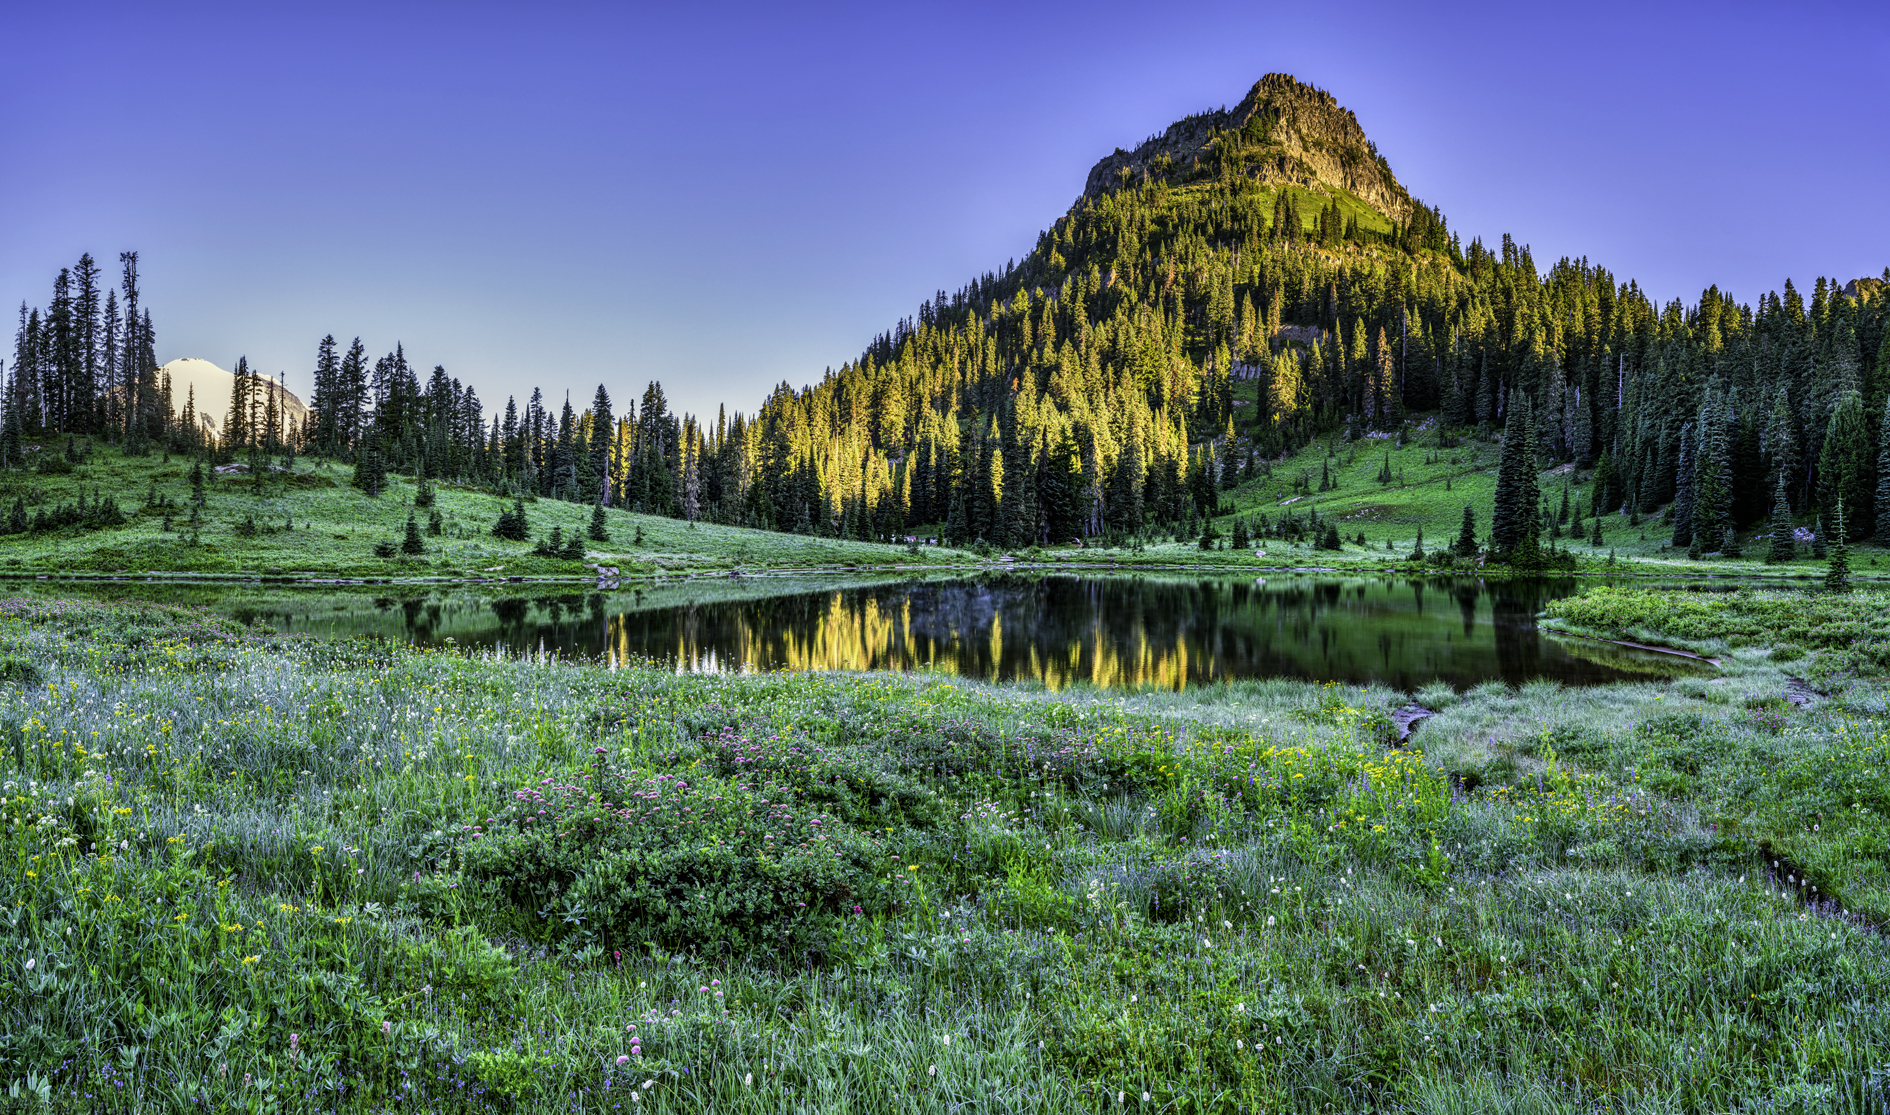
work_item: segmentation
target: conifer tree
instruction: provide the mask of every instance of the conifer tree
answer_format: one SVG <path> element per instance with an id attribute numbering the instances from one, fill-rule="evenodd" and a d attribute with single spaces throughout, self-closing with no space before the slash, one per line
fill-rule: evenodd
<path id="1" fill-rule="evenodd" d="M 1533 550 L 1541 528 L 1532 414 L 1527 395 L 1517 390 L 1509 399 L 1493 503 L 1490 550 L 1504 560 L 1521 549 Z"/>
<path id="2" fill-rule="evenodd" d="M 1720 394 L 1709 386 L 1698 416 L 1694 486 L 1694 532 L 1704 548 L 1717 548 L 1725 530 L 1732 525 L 1732 419 Z"/>
<path id="3" fill-rule="evenodd" d="M 512 508 L 502 512 L 490 532 L 497 538 L 521 542 L 529 539 L 530 533 L 522 498 L 516 498 Z"/>
<path id="4" fill-rule="evenodd" d="M 353 485 L 371 497 L 378 497 L 386 484 L 386 470 L 383 456 L 382 435 L 378 428 L 369 433 L 362 448 L 357 454 Z"/>
<path id="5" fill-rule="evenodd" d="M 234 369 L 230 407 L 225 416 L 219 444 L 224 459 L 229 460 L 236 451 L 248 445 L 252 436 L 249 427 L 251 377 L 246 356 L 239 356 Z"/>
<path id="6" fill-rule="evenodd" d="M 1697 555 L 1693 548 L 1696 499 L 1695 477 L 1697 456 L 1696 425 L 1688 422 L 1681 430 L 1675 476 L 1675 491 L 1672 510 L 1673 520 L 1672 545 L 1688 547 L 1690 555 Z"/>
<path id="7" fill-rule="evenodd" d="M 0 469 L 12 468 L 22 460 L 24 436 L 24 430 L 12 385 L 7 382 L 4 393 L 0 395 Z"/>
<path id="8" fill-rule="evenodd" d="M 1462 524 L 1454 549 L 1459 556 L 1466 558 L 1472 557 L 1478 552 L 1474 511 L 1472 505 L 1466 504 L 1463 510 Z"/>
<path id="9" fill-rule="evenodd" d="M 592 433 L 589 444 L 590 475 L 599 490 L 583 493 L 606 506 L 611 505 L 613 498 L 613 483 L 610 464 L 614 456 L 613 439 L 616 425 L 609 394 L 604 384 L 599 383 L 591 405 Z"/>
<path id="10" fill-rule="evenodd" d="M 338 416 L 342 406 L 338 358 L 335 338 L 329 333 L 319 344 L 310 403 L 312 429 L 305 430 L 311 450 L 323 456 L 333 456 L 338 448 Z"/>
<path id="11" fill-rule="evenodd" d="M 1885 329 L 1866 385 L 1866 404 L 1873 411 L 1880 405 L 1890 406 L 1890 329 Z"/>
<path id="12" fill-rule="evenodd" d="M 1109 502 L 1110 526 L 1121 534 L 1135 534 L 1142 529 L 1145 513 L 1142 443 L 1139 433 L 1134 433 L 1130 438 L 1111 475 Z"/>
<path id="13" fill-rule="evenodd" d="M 101 312 L 98 281 L 99 270 L 89 253 L 83 253 L 73 273 L 75 288 L 72 325 L 75 356 L 71 406 L 74 428 L 89 433 L 99 430 L 100 413 L 98 351 Z"/>
<path id="14" fill-rule="evenodd" d="M 1785 473 L 1782 469 L 1777 476 L 1772 513 L 1768 526 L 1769 542 L 1766 559 L 1768 564 L 1791 561 L 1796 557 L 1794 527 L 1786 487 Z"/>
<path id="15" fill-rule="evenodd" d="M 599 542 L 609 542 L 606 515 L 603 502 L 601 498 L 594 504 L 589 526 L 588 535 L 591 540 Z"/>
<path id="16" fill-rule="evenodd" d="M 1495 370 L 1490 367 L 1488 351 L 1484 350 L 1479 356 L 1478 386 L 1475 409 L 1475 416 L 1480 433 L 1487 433 L 1496 420 L 1498 410 L 1497 389 Z"/>
<path id="17" fill-rule="evenodd" d="M 1821 511 L 1829 514 L 1841 498 L 1852 508 L 1851 529 L 1860 534 L 1869 534 L 1863 516 L 1855 513 L 1858 508 L 1874 508 L 1875 455 L 1872 451 L 1860 393 L 1851 389 L 1840 396 L 1830 418 L 1818 457 L 1818 492 Z"/>
<path id="18" fill-rule="evenodd" d="M 401 550 L 406 556 L 416 556 L 425 553 L 425 546 L 414 515 L 411 511 L 407 518 Z"/>
<path id="19" fill-rule="evenodd" d="M 1890 545 L 1890 397 L 1886 397 L 1878 440 L 1877 479 L 1875 498 L 1875 522 L 1874 539 L 1881 544 Z M 1885 355 L 1890 357 L 1890 333 L 1886 334 Z M 1885 362 L 1880 358 L 1880 364 Z"/>
<path id="20" fill-rule="evenodd" d="M 1827 591 L 1838 593 L 1849 592 L 1849 572 L 1847 531 L 1845 520 L 1845 500 L 1841 494 L 1836 500 L 1833 540 L 1829 548 L 1829 563 L 1824 583 Z"/>
<path id="21" fill-rule="evenodd" d="M 1798 483 L 1801 463 L 1799 455 L 1796 422 L 1787 387 L 1781 384 L 1775 393 L 1765 425 L 1762 441 L 1765 466 L 1770 474 L 1786 475 L 1788 484 Z"/>

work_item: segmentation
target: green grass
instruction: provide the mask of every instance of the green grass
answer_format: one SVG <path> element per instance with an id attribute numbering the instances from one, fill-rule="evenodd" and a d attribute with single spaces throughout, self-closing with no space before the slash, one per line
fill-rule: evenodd
<path id="1" fill-rule="evenodd" d="M 1619 639 L 1655 639 L 1710 655 L 1732 648 L 1771 647 L 1773 661 L 1786 661 L 1810 651 L 1812 673 L 1825 676 L 1890 673 L 1890 592 L 1878 586 L 1844 594 L 1741 590 L 1727 593 L 1665 591 L 1617 587 L 1597 587 L 1577 597 L 1551 603 L 1547 612 L 1554 626 Z"/>
<path id="2" fill-rule="evenodd" d="M 1293 199 L 1301 214 L 1302 232 L 1308 236 L 1316 233 L 1318 213 L 1336 199 L 1343 216 L 1353 219 L 1364 229 L 1381 234 L 1390 234 L 1394 229 L 1391 219 L 1348 190 L 1327 186 L 1311 189 L 1296 184 L 1268 183 L 1254 190 L 1260 210 L 1270 210 L 1276 198 L 1283 190 Z M 1193 177 L 1182 175 L 1171 176 L 1167 187 L 1176 198 L 1214 202 L 1227 187 L 1204 168 Z"/>
<path id="3" fill-rule="evenodd" d="M 1727 593 L 1662 592 L 1603 587 L 1549 605 L 1549 623 L 1613 638 L 1653 638 L 1699 651 L 1755 658 L 1773 670 L 1797 670 L 1843 698 L 1833 702 L 1799 690 L 1808 699 L 1834 706 L 1826 730 L 1813 735 L 1793 730 L 1782 693 L 1753 694 L 1743 711 L 1761 733 L 1728 733 L 1720 722 L 1674 713 L 1624 747 L 1612 742 L 1597 757 L 1621 769 L 1652 760 L 1654 775 L 1691 791 L 1709 815 L 1724 815 L 1729 830 L 1744 831 L 1791 873 L 1879 925 L 1890 924 L 1890 800 L 1882 791 L 1890 740 L 1885 724 L 1885 691 L 1873 682 L 1890 672 L 1890 592 L 1875 590 L 1841 594 L 1738 591 Z"/>
<path id="4" fill-rule="evenodd" d="M 694 676 L 263 636 L 187 609 L 20 599 L 0 604 L 0 775 L 0 1083 L 46 1089 L 55 1110 L 622 1111 L 1880 1111 L 1890 1082 L 1890 944 L 1876 931 L 1889 794 L 1882 678 L 1858 675 L 1808 709 L 1783 704 L 1786 674 L 1760 649 L 1731 649 L 1718 676 L 1567 690 L 1548 684 L 1420 692 L 1440 712 L 1396 749 L 1387 713 L 1409 697 L 1386 689 L 1260 681 L 1168 692 L 1059 691 L 879 675 Z M 1833 830 L 1844 813 L 1843 841 L 1780 843 Z"/>
<path id="5" fill-rule="evenodd" d="M 627 575 L 666 571 L 881 568 L 915 565 L 969 568 L 982 562 L 970 552 L 926 547 L 916 559 L 902 547 L 698 523 L 610 510 L 607 543 L 589 542 L 582 563 L 534 556 L 531 545 L 497 540 L 488 532 L 507 502 L 480 491 L 439 485 L 437 508 L 443 516 L 443 536 L 426 538 L 427 553 L 417 558 L 376 558 L 376 542 L 399 542 L 415 490 L 412 480 L 393 477 L 385 494 L 374 500 L 349 486 L 349 468 L 303 458 L 290 475 L 272 474 L 259 491 L 245 476 L 227 476 L 210 483 L 197 545 L 190 542 L 188 458 L 125 458 L 103 445 L 72 472 L 0 471 L 0 514 L 20 497 L 31 511 L 102 493 L 114 493 L 132 521 L 126 528 L 0 537 L 0 574 L 191 573 L 372 578 L 590 576 L 589 564 L 615 565 Z M 1258 540 L 1252 549 L 1201 551 L 1195 540 L 1164 537 L 1140 548 L 1062 546 L 1019 552 L 1021 562 L 1127 567 L 1176 566 L 1235 569 L 1314 567 L 1377 569 L 1403 566 L 1421 528 L 1429 552 L 1455 542 L 1466 502 L 1476 508 L 1478 540 L 1487 542 L 1498 445 L 1469 439 L 1450 449 L 1435 448 L 1434 416 L 1419 416 L 1414 440 L 1399 450 L 1391 439 L 1321 440 L 1272 465 L 1272 476 L 1243 484 L 1224 496 L 1242 518 L 1317 508 L 1322 520 L 1335 516 L 1346 545 L 1336 552 L 1273 539 Z M 1573 552 L 1585 571 L 1628 568 L 1644 572 L 1797 577 L 1821 575 L 1824 565 L 1809 558 L 1771 567 L 1760 560 L 1762 545 L 1748 544 L 1745 558 L 1690 561 L 1664 543 L 1672 533 L 1654 517 L 1635 527 L 1618 514 L 1604 516 L 1602 546 L 1565 538 L 1555 543 Z M 538 499 L 526 504 L 533 536 L 586 531 L 591 512 L 585 505 Z M 1853 549 L 1853 568 L 1860 580 L 1890 574 L 1890 556 L 1871 544 Z M 1586 502 L 1588 489 L 1563 467 L 1538 478 L 1556 508 L 1566 479 L 1574 501 Z M 152 492 L 175 503 L 172 531 L 163 530 L 166 510 L 144 506 Z M 1237 412 L 1252 413 L 1255 384 L 1236 384 Z M 1389 452 L 1395 481 L 1387 486 L 1375 480 Z M 1322 463 L 1328 467 L 1337 490 L 1317 492 Z M 1293 484 L 1303 474 L 1314 490 L 1302 495 Z M 1234 519 L 1222 516 L 1216 525 L 1225 537 Z"/>
<path id="6" fill-rule="evenodd" d="M 400 543 L 409 511 L 425 529 L 430 510 L 413 508 L 414 481 L 390 476 L 388 490 L 375 499 L 350 486 L 351 468 L 323 461 L 300 458 L 291 473 L 270 473 L 260 490 L 244 475 L 227 475 L 210 482 L 195 545 L 190 538 L 190 458 L 124 457 L 114 448 L 101 446 L 71 472 L 0 471 L 0 515 L 22 498 L 29 511 L 110 493 L 132 521 L 122 529 L 58 531 L 0 538 L 0 573 L 269 573 L 356 577 L 587 576 L 591 564 L 614 565 L 626 574 L 717 569 L 885 567 L 902 564 L 969 564 L 969 555 L 929 548 L 916 560 L 903 547 L 785 534 L 609 510 L 608 542 L 589 541 L 583 562 L 536 557 L 532 545 L 493 538 L 489 529 L 511 502 L 473 489 L 438 484 L 436 508 L 443 516 L 443 535 L 424 539 L 428 553 L 416 558 L 381 559 L 373 554 L 376 542 Z M 582 536 L 590 524 L 590 506 L 550 500 L 528 500 L 527 515 L 533 537 L 546 537 L 554 527 Z M 153 493 L 175 504 L 168 509 L 145 506 Z M 48 443 L 41 453 L 60 454 L 65 443 Z"/>
<path id="7" fill-rule="evenodd" d="M 1367 438 L 1348 444 L 1340 437 L 1323 438 L 1271 466 L 1273 475 L 1245 483 L 1225 496 L 1242 518 L 1263 513 L 1276 522 L 1286 510 L 1302 516 L 1315 505 L 1322 521 L 1335 516 L 1347 547 L 1338 554 L 1270 539 L 1256 547 L 1269 553 L 1327 564 L 1388 564 L 1409 554 L 1421 528 L 1427 552 L 1455 542 L 1466 503 L 1475 509 L 1478 542 L 1487 545 L 1500 443 L 1465 437 L 1453 448 L 1437 448 L 1436 414 L 1413 415 L 1411 440 L 1400 449 L 1393 438 Z M 1566 484 L 1572 504 L 1582 505 L 1583 539 L 1562 537 L 1553 543 L 1575 554 L 1584 569 L 1605 568 L 1610 558 L 1644 572 L 1790 577 L 1821 576 L 1826 564 L 1811 558 L 1808 546 L 1800 546 L 1800 560 L 1771 566 L 1764 563 L 1764 545 L 1744 536 L 1743 557 L 1688 560 L 1684 551 L 1671 548 L 1672 527 L 1661 523 L 1658 511 L 1634 526 L 1619 512 L 1602 516 L 1602 545 L 1588 544 L 1590 485 L 1567 464 L 1538 475 L 1538 486 L 1557 512 Z M 1853 570 L 1863 577 L 1890 576 L 1890 554 L 1875 544 L 1853 546 Z M 1238 419 L 1255 414 L 1257 384 L 1235 383 Z M 1322 463 L 1326 465 L 1338 489 L 1319 493 Z M 1387 485 L 1377 481 L 1388 453 L 1394 481 Z M 1222 517 L 1216 524 L 1225 535 L 1233 519 Z M 1295 481 L 1304 476 L 1311 492 L 1296 490 Z M 1367 540 L 1362 547 L 1353 541 L 1362 532 Z"/>

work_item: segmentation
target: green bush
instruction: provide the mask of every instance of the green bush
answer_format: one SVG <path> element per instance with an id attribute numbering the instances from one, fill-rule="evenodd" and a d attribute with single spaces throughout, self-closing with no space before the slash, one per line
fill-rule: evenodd
<path id="1" fill-rule="evenodd" d="M 547 778 L 518 790 L 465 851 L 466 877 L 490 885 L 514 913 L 513 923 L 555 939 L 572 938 L 614 949 L 645 946 L 733 952 L 755 949 L 785 953 L 825 950 L 836 920 L 857 906 L 881 910 L 872 870 L 881 853 L 868 838 L 832 815 L 804 805 L 792 789 L 778 782 L 751 783 L 707 775 L 646 774 L 614 767 L 601 747 L 588 771 Z"/>
<path id="2" fill-rule="evenodd" d="M 545 1073 L 563 1068 L 558 1059 L 548 1055 L 523 1053 L 511 1050 L 475 1051 L 467 1058 L 476 1078 L 494 1095 L 507 1102 L 514 1102 L 530 1098 L 540 1091 L 540 1079 Z"/>
<path id="3" fill-rule="evenodd" d="M 37 684 L 42 680 L 41 672 L 23 653 L 8 651 L 0 651 L 0 684 L 14 684 L 30 686 Z"/>

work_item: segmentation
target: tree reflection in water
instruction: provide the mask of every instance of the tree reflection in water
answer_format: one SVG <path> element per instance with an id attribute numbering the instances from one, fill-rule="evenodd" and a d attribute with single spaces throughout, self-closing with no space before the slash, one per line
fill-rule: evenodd
<path id="1" fill-rule="evenodd" d="M 1407 691 L 1440 679 L 1461 688 L 1497 678 L 1515 685 L 1537 677 L 1582 684 L 1694 670 L 1682 659 L 1545 636 L 1533 619 L 1549 601 L 1578 590 L 1574 579 L 1484 583 L 1474 578 L 1424 579 L 1385 575 L 1242 578 L 1149 575 L 1091 576 L 1015 573 L 974 578 L 833 582 L 698 579 L 605 593 L 530 586 L 531 596 L 511 595 L 502 587 L 415 588 L 405 596 L 302 590 L 266 593 L 211 586 L 112 586 L 89 591 L 204 605 L 251 622 L 328 637 L 371 635 L 428 646 L 452 639 L 459 647 L 623 662 L 655 658 L 682 670 L 930 670 L 986 679 L 1033 679 L 1055 689 L 1083 681 L 1101 686 L 1177 688 L 1220 680 L 1271 677 L 1388 684 Z M 73 594 L 78 586 L 47 586 L 51 592 Z"/>

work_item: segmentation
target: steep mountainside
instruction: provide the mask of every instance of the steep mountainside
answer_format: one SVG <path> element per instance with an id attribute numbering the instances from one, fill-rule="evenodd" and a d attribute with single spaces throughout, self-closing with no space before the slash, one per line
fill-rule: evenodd
<path id="1" fill-rule="evenodd" d="M 1088 175 L 1083 196 L 1096 199 L 1124 184 L 1148 176 L 1168 177 L 1174 171 L 1203 177 L 1230 163 L 1235 172 L 1263 184 L 1290 184 L 1325 194 L 1344 190 L 1392 222 L 1407 222 L 1415 203 L 1368 138 L 1352 112 L 1340 106 L 1330 94 L 1277 72 L 1258 81 L 1235 109 L 1191 115 L 1127 153 L 1120 149 L 1098 162 Z"/>
<path id="2" fill-rule="evenodd" d="M 1594 506 L 1633 514 L 1668 507 L 1675 544 L 1720 548 L 1727 530 L 1752 528 L 1779 498 L 1800 516 L 1831 515 L 1841 498 L 1853 536 L 1876 531 L 1877 452 L 1890 449 L 1890 348 L 1877 284 L 1816 279 L 1809 306 L 1792 285 L 1744 306 L 1709 287 L 1693 306 L 1661 305 L 1584 258 L 1539 271 L 1528 249 L 1504 236 L 1499 250 L 1458 242 L 1439 212 L 1413 200 L 1350 114 L 1323 91 L 1270 74 L 1233 110 L 1197 114 L 1093 168 L 1084 193 L 1023 260 L 931 299 L 851 362 L 804 391 L 778 387 L 754 421 L 685 432 L 674 468 L 715 487 L 709 513 L 794 529 L 882 537 L 936 523 L 947 537 L 1009 546 L 1188 529 L 1219 510 L 1218 490 L 1316 436 L 1406 433 L 1407 413 L 1438 410 L 1440 437 L 1522 434 L 1519 459 L 1594 471 Z M 1497 503 L 1495 534 L 1515 540 L 1544 525 L 1533 500 L 1510 493 Z M 1256 379 L 1258 407 L 1236 412 L 1231 383 Z"/>

